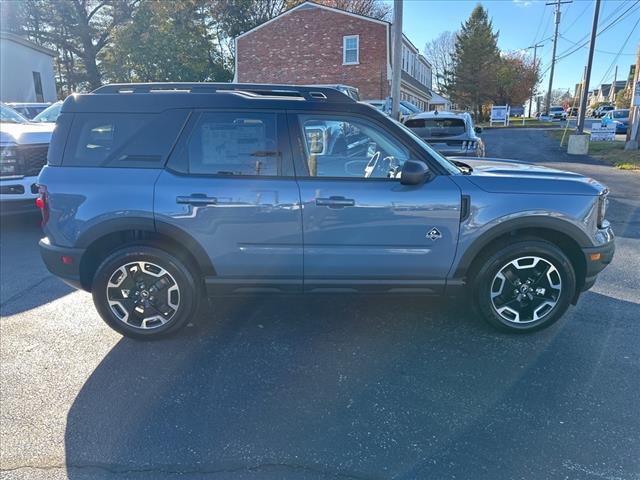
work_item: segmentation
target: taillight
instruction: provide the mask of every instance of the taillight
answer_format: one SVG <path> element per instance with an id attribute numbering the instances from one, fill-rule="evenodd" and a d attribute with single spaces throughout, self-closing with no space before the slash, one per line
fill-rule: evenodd
<path id="1" fill-rule="evenodd" d="M 47 188 L 43 185 L 39 185 L 39 196 L 36 200 L 37 207 L 41 210 L 42 218 L 42 227 L 48 222 L 49 218 L 49 205 Z"/>

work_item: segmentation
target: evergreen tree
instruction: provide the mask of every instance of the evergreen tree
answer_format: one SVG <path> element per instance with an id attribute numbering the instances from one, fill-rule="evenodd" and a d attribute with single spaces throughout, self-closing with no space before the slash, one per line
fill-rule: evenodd
<path id="1" fill-rule="evenodd" d="M 497 69 L 500 57 L 497 45 L 498 32 L 494 33 L 492 24 L 485 9 L 479 3 L 472 12 L 468 20 L 462 25 L 457 37 L 454 59 L 453 75 L 450 93 L 457 104 L 472 109 L 476 115 L 476 119 L 480 120 L 482 113 L 482 105 L 495 97 L 497 85 Z"/>

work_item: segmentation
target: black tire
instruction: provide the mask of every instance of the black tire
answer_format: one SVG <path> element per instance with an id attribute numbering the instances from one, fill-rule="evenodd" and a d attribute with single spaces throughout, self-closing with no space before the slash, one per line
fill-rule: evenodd
<path id="1" fill-rule="evenodd" d="M 128 337 L 147 340 L 159 338 L 175 333 L 196 317 L 200 295 L 192 268 L 170 253 L 161 249 L 144 245 L 127 247 L 112 253 L 98 267 L 92 285 L 92 294 L 95 307 L 102 318 L 111 328 Z M 133 305 L 134 298 L 142 299 L 141 294 L 145 292 L 145 300 L 152 297 L 156 285 L 155 278 L 162 282 L 156 290 L 159 299 L 157 304 L 138 305 L 143 314 L 124 307 Z M 125 276 L 122 286 L 128 286 L 127 290 L 108 286 L 121 267 L 125 267 L 125 273 L 119 273 L 116 281 Z M 127 298 L 122 298 L 120 305 L 110 306 L 107 288 L 111 296 L 118 295 L 117 291 L 126 292 Z M 141 283 L 130 288 L 131 282 L 135 282 L 135 273 L 128 273 L 137 269 L 141 273 L 139 278 Z M 144 271 L 135 266 L 136 261 L 145 264 Z M 144 316 L 140 325 L 136 325 L 138 319 Z M 162 271 L 166 273 L 156 278 Z M 150 276 L 146 271 L 154 273 Z M 145 285 L 144 281 L 152 285 Z M 141 290 L 140 284 L 145 286 Z M 158 319 L 152 320 L 155 315 Z M 151 319 L 150 324 L 146 322 Z"/>
<path id="2" fill-rule="evenodd" d="M 489 324 L 504 331 L 523 333 L 543 329 L 553 324 L 565 313 L 573 298 L 576 290 L 576 278 L 574 269 L 569 259 L 556 245 L 543 240 L 517 240 L 516 242 L 502 247 L 487 256 L 472 280 L 474 306 Z M 538 284 L 529 284 L 517 277 L 536 278 L 536 273 L 540 279 Z M 549 273 L 538 274 L 534 267 L 526 267 L 529 262 L 540 270 L 547 268 Z M 552 303 L 555 296 L 555 304 L 550 306 L 541 298 L 546 295 Z M 507 276 L 515 278 L 515 283 L 510 282 Z M 529 259 L 525 257 L 536 257 L 542 260 Z M 538 295 L 538 287 L 543 294 Z M 496 278 L 500 272 L 502 278 Z M 553 268 L 546 267 L 549 263 Z M 518 300 L 518 294 L 523 300 Z M 510 266 L 510 262 L 517 262 Z M 523 287 L 526 293 L 522 294 Z"/>

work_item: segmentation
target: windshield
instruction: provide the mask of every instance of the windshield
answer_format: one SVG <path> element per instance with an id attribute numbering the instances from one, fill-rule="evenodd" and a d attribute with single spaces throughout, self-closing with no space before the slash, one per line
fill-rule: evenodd
<path id="1" fill-rule="evenodd" d="M 550 111 L 553 112 L 562 111 L 564 110 L 563 107 L 550 107 Z"/>
<path id="2" fill-rule="evenodd" d="M 418 136 L 409 128 L 405 125 L 399 122 L 394 119 L 391 120 L 400 127 L 418 143 L 419 143 L 421 147 L 425 149 L 428 153 L 431 156 L 440 164 L 451 174 L 460 174 L 461 170 L 450 161 L 435 150 L 423 140 Z"/>
<path id="3" fill-rule="evenodd" d="M 413 113 L 422 113 L 422 110 L 421 110 L 416 106 L 410 102 L 406 101 L 402 101 L 399 103 L 409 111 Z"/>
<path id="4" fill-rule="evenodd" d="M 28 120 L 22 116 L 17 112 L 11 108 L 5 105 L 0 105 L 0 122 L 7 123 L 28 123 Z"/>
<path id="5" fill-rule="evenodd" d="M 629 117 L 629 110 L 619 110 L 612 112 L 613 118 L 625 118 Z"/>
<path id="6" fill-rule="evenodd" d="M 32 121 L 35 122 L 40 122 L 44 123 L 46 122 L 55 123 L 60 113 L 62 105 L 62 102 L 57 102 L 47 108 L 37 115 Z"/>

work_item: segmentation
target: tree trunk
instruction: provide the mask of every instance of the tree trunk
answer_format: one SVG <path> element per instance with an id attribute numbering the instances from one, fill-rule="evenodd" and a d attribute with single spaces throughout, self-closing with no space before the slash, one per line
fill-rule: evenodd
<path id="1" fill-rule="evenodd" d="M 87 76 L 87 80 L 89 83 L 91 90 L 94 90 L 98 88 L 102 85 L 100 73 L 97 66 L 96 59 L 95 55 L 92 55 L 91 52 L 87 52 L 87 54 L 83 57 L 83 61 L 85 65 Z"/>

